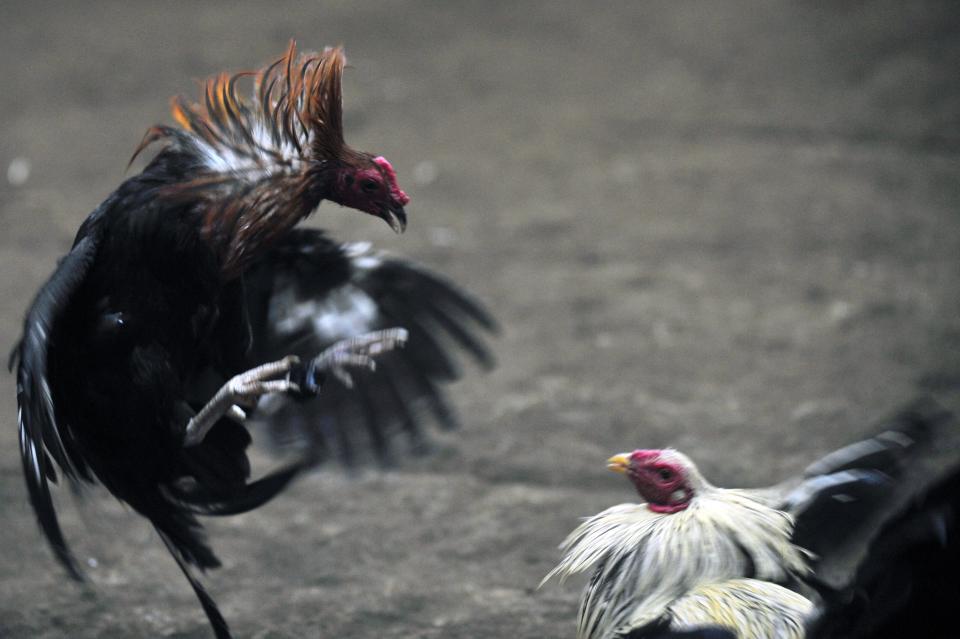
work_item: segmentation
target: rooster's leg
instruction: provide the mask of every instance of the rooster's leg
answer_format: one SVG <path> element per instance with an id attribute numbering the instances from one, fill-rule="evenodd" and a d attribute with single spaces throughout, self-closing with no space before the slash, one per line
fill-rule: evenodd
<path id="1" fill-rule="evenodd" d="M 322 378 L 327 372 L 333 375 L 349 388 L 353 388 L 353 379 L 348 369 L 353 368 L 375 370 L 375 356 L 394 350 L 404 345 L 408 338 L 408 330 L 401 328 L 393 328 L 372 332 L 339 341 L 325 350 L 308 364 L 303 385 L 304 392 L 319 393 Z"/>
<path id="2" fill-rule="evenodd" d="M 281 360 L 261 365 L 238 375 L 229 380 L 199 412 L 191 418 L 187 424 L 184 437 L 184 446 L 193 446 L 199 444 L 215 423 L 224 415 L 241 422 L 246 416 L 243 410 L 236 403 L 253 404 L 259 396 L 269 393 L 299 391 L 298 386 L 288 379 L 270 380 L 275 376 L 288 373 L 300 361 L 294 356 L 288 356 Z"/>

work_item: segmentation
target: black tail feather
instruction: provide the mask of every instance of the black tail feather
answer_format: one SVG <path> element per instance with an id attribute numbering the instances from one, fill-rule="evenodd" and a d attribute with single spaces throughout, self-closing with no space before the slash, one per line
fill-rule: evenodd
<path id="1" fill-rule="evenodd" d="M 150 521 L 176 551 L 177 555 L 187 563 L 205 570 L 219 567 L 221 564 L 207 542 L 203 527 L 191 512 L 172 502 L 157 487 L 157 491 L 148 501 L 148 506 L 142 501 L 130 503 Z"/>
<path id="2" fill-rule="evenodd" d="M 178 487 L 170 487 L 166 489 L 166 497 L 180 508 L 192 514 L 208 516 L 228 516 L 248 512 L 266 503 L 285 489 L 304 467 L 303 463 L 298 462 L 269 474 L 258 480 L 235 489 L 232 494 L 211 493 L 200 485 L 193 486 L 191 490 Z"/>
<path id="3" fill-rule="evenodd" d="M 190 584 L 204 611 L 214 631 L 216 639 L 233 639 L 228 626 L 214 601 L 199 581 L 192 573 L 189 567 L 182 558 L 180 548 L 177 542 L 170 538 L 163 530 L 155 524 L 157 531 L 182 572 Z"/>
<path id="4" fill-rule="evenodd" d="M 47 459 L 45 465 L 38 464 L 34 465 L 24 464 L 23 467 L 30 500 L 39 522 L 41 529 L 56 557 L 72 579 L 82 582 L 84 577 L 63 535 L 53 504 L 46 475 L 41 474 L 40 468 L 52 468 L 51 462 Z M 28 439 L 21 437 L 22 453 L 25 457 L 29 455 L 46 456 L 45 452 Z M 30 472 L 37 472 L 41 476 L 31 477 Z"/>

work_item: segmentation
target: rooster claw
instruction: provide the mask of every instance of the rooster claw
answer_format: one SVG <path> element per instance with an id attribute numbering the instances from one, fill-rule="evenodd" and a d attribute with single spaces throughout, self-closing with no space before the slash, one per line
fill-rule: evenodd
<path id="1" fill-rule="evenodd" d="M 300 392 L 297 383 L 289 378 L 290 373 L 299 365 L 299 359 L 294 356 L 288 356 L 280 360 L 261 365 L 231 378 L 198 413 L 189 420 L 185 428 L 183 444 L 187 447 L 198 445 L 217 421 L 224 416 L 242 423 L 246 418 L 246 413 L 238 404 L 254 406 L 260 396 L 271 393 Z M 272 379 L 283 374 L 287 375 L 287 379 Z"/>
<path id="2" fill-rule="evenodd" d="M 318 394 L 327 374 L 331 374 L 349 389 L 355 385 L 349 369 L 365 369 L 373 372 L 376 367 L 375 357 L 403 346 L 408 338 L 408 330 L 401 328 L 392 328 L 372 332 L 339 341 L 328 348 L 308 363 L 303 369 L 303 380 L 297 379 L 298 384 L 303 391 L 312 394 Z"/>

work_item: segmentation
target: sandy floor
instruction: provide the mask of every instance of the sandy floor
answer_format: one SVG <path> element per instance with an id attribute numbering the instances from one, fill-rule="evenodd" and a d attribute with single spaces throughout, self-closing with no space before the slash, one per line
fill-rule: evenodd
<path id="1" fill-rule="evenodd" d="M 149 3 L 5 3 L 0 16 L 0 170 L 0 340 L 12 345 L 25 308 L 88 212 L 118 184 L 131 151 L 149 125 L 165 120 L 169 95 L 194 92 L 194 80 L 220 70 L 253 67 L 280 53 L 292 35 L 306 48 L 345 43 L 353 66 L 346 78 L 348 140 L 390 157 L 413 200 L 409 232 L 395 238 L 384 224 L 325 205 L 313 220 L 347 239 L 365 238 L 446 272 L 488 302 L 506 328 L 496 345 L 500 366 L 488 376 L 472 370 L 453 390 L 465 427 L 432 457 L 350 481 L 332 468 L 302 480 L 287 495 L 255 514 L 209 523 L 214 544 L 226 565 L 207 580 L 238 637 L 480 637 L 572 637 L 579 583 L 534 589 L 557 558 L 556 545 L 581 517 L 632 497 L 628 485 L 603 470 L 603 459 L 626 448 L 676 445 L 698 460 L 709 477 L 728 485 L 758 485 L 775 480 L 856 433 L 900 402 L 924 391 L 960 407 L 960 13 L 948 3 L 857 2 L 830 11 L 813 2 L 612 3 L 595 10 L 580 2 L 398 3 L 344 1 L 319 3 Z M 202 612 L 159 541 L 136 516 L 99 494 L 81 511 L 61 494 L 66 532 L 90 567 L 91 589 L 64 582 L 27 506 L 17 455 L 14 380 L 2 378 L 0 446 L 0 636 L 11 639 L 210 636 Z"/>

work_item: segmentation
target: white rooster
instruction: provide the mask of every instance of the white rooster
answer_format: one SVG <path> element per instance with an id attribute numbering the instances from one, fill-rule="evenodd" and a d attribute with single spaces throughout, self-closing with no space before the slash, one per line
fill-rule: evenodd
<path id="1" fill-rule="evenodd" d="M 586 520 L 563 542 L 564 559 L 544 580 L 592 570 L 593 575 L 581 598 L 578 629 L 579 639 L 649 638 L 790 639 L 910 636 L 919 615 L 929 638 L 954 636 L 945 618 L 951 600 L 960 604 L 960 591 L 955 578 L 960 544 L 951 539 L 960 518 L 960 431 L 951 415 L 932 401 L 922 400 L 901 411 L 872 436 L 830 454 L 809 467 L 803 476 L 765 490 L 724 489 L 710 484 L 687 456 L 675 450 L 639 450 L 610 457 L 606 465 L 631 481 L 644 502 L 616 505 Z"/>

